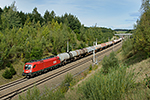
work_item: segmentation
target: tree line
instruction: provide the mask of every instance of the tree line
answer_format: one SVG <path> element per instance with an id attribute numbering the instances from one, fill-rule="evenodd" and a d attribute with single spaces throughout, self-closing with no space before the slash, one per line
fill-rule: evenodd
<path id="1" fill-rule="evenodd" d="M 3 30 L 7 28 L 11 29 L 15 26 L 16 27 L 24 27 L 24 25 L 27 19 L 29 18 L 31 22 L 36 23 L 39 21 L 41 26 L 42 25 L 49 24 L 47 23 L 53 21 L 51 20 L 57 21 L 60 25 L 60 23 L 64 24 L 64 23 L 74 31 L 79 33 L 80 31 L 81 23 L 76 16 L 66 13 L 60 17 L 58 16 L 56 16 L 55 12 L 52 10 L 51 12 L 47 10 L 45 12 L 44 16 L 43 16 L 38 12 L 37 7 L 34 8 L 32 12 L 33 13 L 25 13 L 21 11 L 20 12 L 18 11 L 17 10 L 15 6 L 15 2 L 10 6 L 5 6 L 4 9 L 0 8 L 0 16 L 1 14 L 0 19 L 1 27 L 0 29 Z"/>
<path id="2" fill-rule="evenodd" d="M 143 54 L 146 58 L 149 57 L 150 57 L 150 0 L 142 0 L 142 4 L 140 9 L 141 13 L 141 15 L 137 21 L 137 22 L 134 26 L 134 30 L 131 32 L 133 32 L 132 39 L 127 40 L 129 41 L 124 42 L 123 47 L 124 55 L 128 56 L 126 57 L 131 57 L 133 55 L 137 53 Z M 130 55 L 127 55 L 128 54 Z"/>
<path id="3" fill-rule="evenodd" d="M 32 13 L 25 13 L 21 11 L 17 11 L 14 1 L 10 6 L 2 8 L 0 8 L 0 69 L 5 68 L 9 61 L 9 63 L 13 63 L 16 59 L 20 59 L 21 61 L 26 62 L 32 60 L 40 59 L 44 57 L 52 55 L 56 55 L 59 53 L 66 52 L 66 46 L 68 40 L 69 42 L 69 50 L 74 50 L 82 48 L 93 45 L 93 43 L 96 39 L 97 38 L 98 39 L 98 43 L 100 43 L 108 41 L 108 38 L 112 39 L 114 32 L 113 30 L 101 27 L 87 27 L 83 26 L 77 17 L 73 15 L 65 13 L 65 14 L 60 17 L 56 15 L 54 11 L 49 12 L 47 9 L 43 17 L 39 12 L 38 13 L 36 6 L 33 10 Z"/>

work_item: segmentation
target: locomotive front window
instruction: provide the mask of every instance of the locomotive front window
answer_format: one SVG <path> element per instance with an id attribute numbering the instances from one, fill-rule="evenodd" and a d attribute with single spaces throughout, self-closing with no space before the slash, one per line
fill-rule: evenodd
<path id="1" fill-rule="evenodd" d="M 35 65 L 32 67 L 35 68 L 37 66 Z"/>
<path id="2" fill-rule="evenodd" d="M 30 70 L 32 65 L 25 65 L 25 70 Z"/>

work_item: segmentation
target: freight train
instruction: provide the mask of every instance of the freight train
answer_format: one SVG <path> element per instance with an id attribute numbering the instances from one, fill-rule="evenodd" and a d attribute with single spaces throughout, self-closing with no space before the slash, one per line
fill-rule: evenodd
<path id="1" fill-rule="evenodd" d="M 53 69 L 64 65 L 68 63 L 69 62 L 71 62 L 83 57 L 84 57 L 93 53 L 94 49 L 96 53 L 98 51 L 99 51 L 110 46 L 119 42 L 123 39 L 121 38 L 118 39 L 113 41 L 111 41 L 104 43 L 99 44 L 96 46 L 97 45 L 92 46 L 77 50 L 63 53 L 61 53 L 56 56 L 52 56 L 48 57 L 38 60 L 33 60 L 29 62 L 25 63 L 24 68 L 23 66 L 23 71 L 22 75 L 27 77 L 28 78 L 32 77 L 33 76 L 41 74 L 44 72 L 46 72 Z"/>

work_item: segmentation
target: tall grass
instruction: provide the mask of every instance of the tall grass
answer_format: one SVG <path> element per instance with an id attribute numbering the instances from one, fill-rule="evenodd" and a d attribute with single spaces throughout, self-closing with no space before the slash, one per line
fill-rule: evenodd
<path id="1" fill-rule="evenodd" d="M 50 88 L 44 88 L 46 89 L 42 92 L 36 87 L 32 88 L 34 89 L 29 89 L 26 94 L 27 95 L 21 95 L 19 96 L 19 100 L 58 100 L 66 98 L 64 97 L 64 93 L 68 91 L 70 85 L 73 80 L 73 75 L 69 73 L 68 72 L 65 76 L 65 78 L 62 82 L 60 87 L 57 88 L 59 89 L 54 90 L 48 89 Z"/>
<path id="2" fill-rule="evenodd" d="M 127 69 L 123 66 L 121 67 L 117 70 L 113 69 L 111 69 L 111 73 L 109 73 L 106 75 L 105 75 L 101 72 L 96 73 L 96 75 L 95 75 L 82 85 L 79 89 L 79 90 L 83 96 L 82 95 L 81 99 L 98 100 L 119 100 L 124 98 L 123 94 L 126 94 L 128 91 L 133 85 L 134 81 L 133 76 L 134 74 L 131 72 L 128 73 L 126 70 Z"/>
<path id="3" fill-rule="evenodd" d="M 55 91 L 51 90 L 52 89 L 45 88 L 45 90 L 46 91 L 42 92 L 36 87 L 35 86 L 32 90 L 28 90 L 25 96 L 25 94 L 23 95 L 19 95 L 19 100 L 59 100 L 63 98 L 64 98 L 64 94 L 62 93 L 61 93 L 60 89 L 59 89 Z"/>
<path id="4" fill-rule="evenodd" d="M 122 46 L 122 50 L 123 52 L 122 53 L 125 58 L 128 58 L 134 55 L 135 51 L 134 50 L 134 45 L 132 44 L 134 44 L 132 40 L 128 38 L 129 39 L 124 40 Z"/>
<path id="5" fill-rule="evenodd" d="M 73 75 L 69 73 L 67 73 L 64 80 L 63 79 L 62 83 L 60 87 L 60 91 L 63 93 L 67 92 L 71 83 L 73 80 Z"/>
<path id="6" fill-rule="evenodd" d="M 102 62 L 103 73 L 108 74 L 106 73 L 111 72 L 108 70 L 111 70 L 113 68 L 117 69 L 119 66 L 119 62 L 117 58 L 116 57 L 115 53 L 113 52 L 112 51 L 108 57 L 106 55 L 104 58 Z"/>

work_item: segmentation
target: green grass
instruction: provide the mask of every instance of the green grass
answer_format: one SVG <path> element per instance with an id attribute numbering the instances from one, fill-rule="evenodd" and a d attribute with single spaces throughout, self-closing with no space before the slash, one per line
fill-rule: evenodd
<path id="1" fill-rule="evenodd" d="M 112 69 L 110 73 L 104 75 L 101 70 L 99 71 L 83 82 L 76 88 L 65 95 L 66 100 L 89 100 L 113 100 L 149 100 L 150 98 L 150 90 L 148 87 L 148 83 L 147 83 L 150 78 L 150 76 L 149 72 L 150 72 L 150 66 L 149 68 L 150 62 L 150 58 L 142 58 L 145 56 L 141 53 L 142 54 L 136 54 L 130 57 L 125 59 L 122 54 L 121 50 L 120 50 L 117 55 L 117 59 L 118 57 L 121 65 L 123 66 L 116 70 L 114 70 Z M 126 62 L 126 66 L 124 66 L 122 65 L 123 63 L 125 64 Z M 145 76 L 147 75 L 149 75 L 148 77 Z"/>
<path id="2" fill-rule="evenodd" d="M 93 76 L 88 80 L 85 82 L 83 84 L 80 88 L 79 86 L 79 92 L 81 92 L 83 96 L 84 97 L 80 97 L 81 99 L 98 100 L 118 100 L 123 99 L 123 95 L 127 93 L 130 89 L 130 87 L 133 87 L 134 81 L 133 77 L 133 73 L 131 72 L 127 74 L 126 70 L 127 69 L 123 66 L 118 69 L 119 70 L 112 69 L 111 72 L 106 75 L 105 75 L 100 71 L 99 71 Z"/>
<path id="3" fill-rule="evenodd" d="M 0 82 L 1 80 L 0 85 L 5 84 L 18 79 L 24 77 L 22 75 L 24 63 L 20 60 L 17 60 L 12 64 L 15 70 L 16 70 L 16 74 L 14 75 L 13 76 L 11 79 L 6 79 L 1 75 L 4 73 L 5 69 L 0 70 Z"/>
<path id="4" fill-rule="evenodd" d="M 132 57 L 131 55 L 128 59 L 124 59 L 124 61 L 123 62 L 128 65 L 129 65 L 129 66 L 137 63 L 143 61 L 141 60 L 147 59 L 146 54 L 142 52 L 140 52 L 133 55 L 132 53 Z"/>

